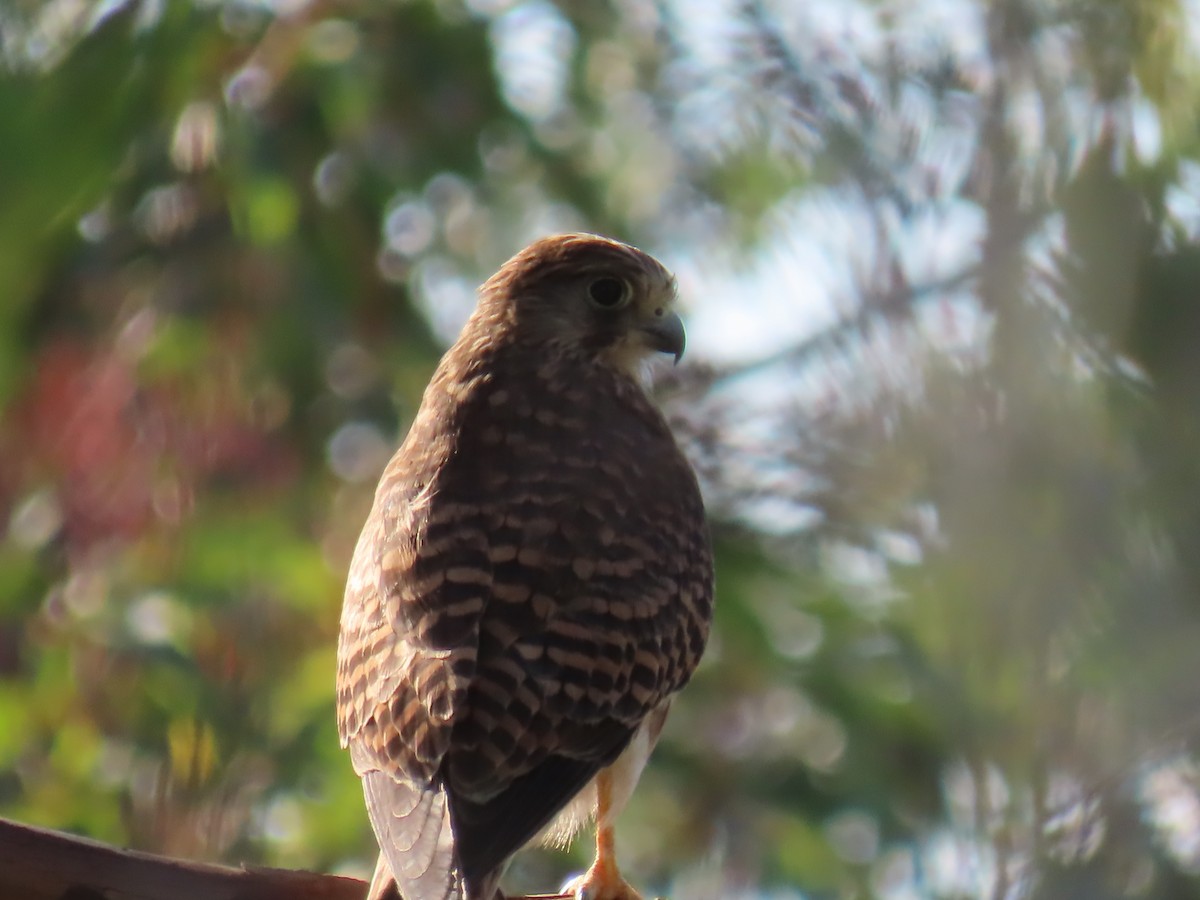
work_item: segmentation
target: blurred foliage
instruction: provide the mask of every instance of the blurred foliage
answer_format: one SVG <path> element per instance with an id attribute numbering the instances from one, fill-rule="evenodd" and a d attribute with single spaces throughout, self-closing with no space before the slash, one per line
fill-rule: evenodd
<path id="1" fill-rule="evenodd" d="M 703 668 L 682 697 L 618 838 L 633 880 L 685 897 L 1200 898 L 1200 48 L 1191 0 L 787 0 L 558 2 L 505 0 L 9 0 L 0 11 L 0 815 L 184 856 L 367 873 L 373 857 L 360 791 L 333 729 L 332 677 L 341 581 L 377 476 L 413 413 L 436 357 L 471 307 L 473 286 L 532 237 L 582 227 L 638 242 L 677 269 L 694 324 L 689 362 L 656 385 L 704 481 L 718 542 L 719 624 Z M 546 890 L 588 854 L 584 841 L 574 855 L 524 854 L 512 883 Z"/>

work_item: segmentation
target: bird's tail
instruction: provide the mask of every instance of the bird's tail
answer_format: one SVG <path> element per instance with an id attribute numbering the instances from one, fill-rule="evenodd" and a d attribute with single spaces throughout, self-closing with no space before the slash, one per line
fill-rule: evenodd
<path id="1" fill-rule="evenodd" d="M 400 893 L 385 856 L 381 853 L 379 857 L 375 871 L 366 900 L 406 900 Z M 490 887 L 484 886 L 485 890 L 490 889 L 492 893 L 492 900 L 507 900 L 507 898 L 493 882 Z"/>
<path id="2" fill-rule="evenodd" d="M 464 879 L 458 858 L 451 821 L 449 799 L 442 784 L 421 785 L 378 770 L 367 772 L 362 779 L 369 816 L 382 852 L 368 895 L 369 900 L 505 900 L 497 887 L 500 872 L 490 873 L 478 879 Z M 392 882 L 396 887 L 389 893 Z"/>

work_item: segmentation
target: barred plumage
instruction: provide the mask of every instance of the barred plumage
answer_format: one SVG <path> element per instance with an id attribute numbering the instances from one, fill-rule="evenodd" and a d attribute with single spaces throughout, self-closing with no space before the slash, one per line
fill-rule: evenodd
<path id="1" fill-rule="evenodd" d="M 478 307 L 435 373 L 408 435 L 384 473 L 352 562 L 346 590 L 338 655 L 338 725 L 363 787 L 382 854 L 373 896 L 395 876 L 403 900 L 494 900 L 505 861 L 563 814 L 555 838 L 576 828 L 598 797 L 604 830 L 636 780 L 674 694 L 687 682 L 703 651 L 713 608 L 711 556 L 699 488 L 664 419 L 642 389 L 636 367 L 652 352 L 682 353 L 682 329 L 673 311 L 674 280 L 659 263 L 632 247 L 587 234 L 542 239 L 517 255 L 482 287 Z M 625 889 L 605 883 L 597 896 Z"/>

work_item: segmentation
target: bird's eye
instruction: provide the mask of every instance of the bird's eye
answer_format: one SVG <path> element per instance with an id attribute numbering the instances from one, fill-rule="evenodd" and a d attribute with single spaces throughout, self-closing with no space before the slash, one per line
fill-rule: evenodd
<path id="1" fill-rule="evenodd" d="M 591 282 L 588 288 L 588 294 L 593 304 L 600 308 L 610 310 L 619 308 L 627 303 L 632 293 L 627 283 L 614 277 L 601 277 Z"/>

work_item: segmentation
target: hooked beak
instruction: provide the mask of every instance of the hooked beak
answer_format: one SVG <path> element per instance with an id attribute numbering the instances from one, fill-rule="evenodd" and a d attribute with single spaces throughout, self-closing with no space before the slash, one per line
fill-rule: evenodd
<path id="1" fill-rule="evenodd" d="M 683 323 L 678 314 L 665 310 L 662 315 L 657 316 L 650 322 L 642 326 L 641 330 L 646 337 L 647 345 L 654 350 L 672 355 L 676 364 L 683 355 L 686 341 Z"/>

